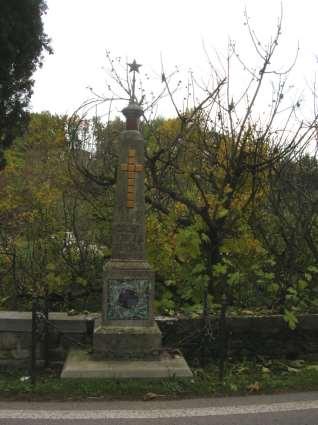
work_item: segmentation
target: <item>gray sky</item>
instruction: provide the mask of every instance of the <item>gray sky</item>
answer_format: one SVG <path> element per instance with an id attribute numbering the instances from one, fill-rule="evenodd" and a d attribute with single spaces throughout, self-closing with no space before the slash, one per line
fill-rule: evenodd
<path id="1" fill-rule="evenodd" d="M 235 40 L 240 56 L 252 61 L 251 45 L 244 22 L 244 8 L 246 7 L 253 27 L 262 41 L 267 41 L 274 32 L 281 5 L 280 0 L 162 0 L 158 1 L 150 0 L 47 0 L 48 12 L 44 20 L 46 32 L 52 40 L 54 55 L 46 57 L 42 68 L 36 72 L 34 93 L 31 104 L 32 110 L 37 112 L 47 110 L 56 113 L 71 113 L 90 95 L 86 87 L 91 86 L 101 93 L 108 82 L 105 51 L 109 50 L 113 57 L 121 56 L 124 62 L 134 59 L 143 64 L 143 71 L 149 73 L 159 87 L 159 77 L 161 70 L 161 56 L 167 73 L 177 65 L 185 71 L 191 68 L 199 79 L 205 80 L 209 79 L 209 70 L 203 44 L 211 57 L 218 51 L 221 59 L 225 57 L 229 37 Z M 317 30 L 318 0 L 283 0 L 283 32 L 276 65 L 281 69 L 292 62 L 299 41 L 300 52 L 291 84 L 296 84 L 298 91 L 309 102 L 308 86 L 314 81 L 318 58 Z M 240 85 L 240 79 L 233 76 L 234 84 Z"/>

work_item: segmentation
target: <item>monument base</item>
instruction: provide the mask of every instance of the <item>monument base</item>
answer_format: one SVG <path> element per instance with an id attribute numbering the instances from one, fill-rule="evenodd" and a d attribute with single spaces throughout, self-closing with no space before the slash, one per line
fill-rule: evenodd
<path id="1" fill-rule="evenodd" d="M 61 376 L 62 379 L 71 378 L 91 378 L 114 379 L 120 379 L 137 378 L 142 379 L 165 378 L 192 378 L 192 373 L 186 362 L 181 354 L 176 354 L 162 353 L 157 359 L 151 360 L 97 360 L 90 354 L 83 350 L 74 350 L 69 353 L 63 368 Z"/>
<path id="2" fill-rule="evenodd" d="M 152 326 L 135 326 L 129 325 L 123 326 L 115 325 L 111 326 L 107 325 L 99 325 L 94 332 L 94 341 L 93 346 L 94 351 L 93 355 L 95 359 L 116 358 L 114 359 L 144 357 L 158 356 L 159 350 L 161 350 L 161 333 L 155 321 Z"/>

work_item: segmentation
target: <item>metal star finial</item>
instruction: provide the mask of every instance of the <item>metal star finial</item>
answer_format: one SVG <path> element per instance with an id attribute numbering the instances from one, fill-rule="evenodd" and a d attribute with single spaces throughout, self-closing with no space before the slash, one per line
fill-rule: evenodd
<path id="1" fill-rule="evenodd" d="M 135 91 L 136 77 L 136 72 L 140 73 L 139 72 L 139 68 L 143 65 L 139 64 L 137 64 L 136 60 L 134 58 L 134 61 L 128 65 L 130 69 L 129 72 L 133 72 L 132 85 L 131 97 L 130 101 L 134 102 L 136 99 Z"/>
<path id="2" fill-rule="evenodd" d="M 136 60 L 134 59 L 135 60 L 131 63 L 127 65 L 130 67 L 130 72 L 139 72 L 139 68 L 143 65 L 139 64 L 137 64 Z"/>

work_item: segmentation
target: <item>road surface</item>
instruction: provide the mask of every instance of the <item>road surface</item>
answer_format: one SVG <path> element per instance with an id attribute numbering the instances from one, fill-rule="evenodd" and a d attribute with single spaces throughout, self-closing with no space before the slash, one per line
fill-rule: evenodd
<path id="1" fill-rule="evenodd" d="M 182 400 L 175 401 L 127 402 L 92 401 L 86 402 L 0 402 L 0 425 L 146 425 L 282 425 L 318 425 L 318 392 L 303 393 L 282 395 L 256 396 Z"/>

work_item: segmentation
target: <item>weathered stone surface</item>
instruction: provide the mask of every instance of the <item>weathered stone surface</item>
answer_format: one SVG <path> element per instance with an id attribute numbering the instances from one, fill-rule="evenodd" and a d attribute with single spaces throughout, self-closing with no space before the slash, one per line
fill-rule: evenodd
<path id="1" fill-rule="evenodd" d="M 275 316 L 271 320 L 261 317 L 250 317 L 248 321 L 244 318 L 238 317 L 229 318 L 227 325 L 229 356 L 236 357 L 262 355 L 276 357 L 296 357 L 316 360 L 318 356 L 318 315 L 308 315 L 299 315 L 299 324 L 294 331 L 289 330 L 281 316 Z M 89 327 L 86 323 L 86 316 L 68 316 L 63 313 L 50 313 L 50 318 L 54 317 L 55 328 L 50 327 L 50 359 L 62 361 L 65 357 L 68 349 L 81 347 L 81 344 L 90 344 L 93 338 L 93 327 L 94 319 L 100 315 L 92 315 L 88 316 Z M 15 366 L 23 366 L 28 363 L 29 359 L 14 360 L 14 354 L 19 352 L 18 343 L 22 349 L 31 349 L 31 314 L 27 312 L 1 311 L 0 316 L 0 365 L 11 364 Z M 177 348 L 181 349 L 187 359 L 194 359 L 200 355 L 202 323 L 200 320 L 167 318 L 158 318 L 157 322 L 162 333 L 164 347 Z M 218 325 L 217 318 L 212 318 L 213 339 L 207 342 L 211 358 L 216 360 L 219 354 Z M 101 325 L 99 320 L 97 327 Z M 247 323 L 252 324 L 248 328 Z M 267 324 L 271 322 L 271 328 Z"/>
<path id="2" fill-rule="evenodd" d="M 4 311 L 0 311 L 0 332 L 31 332 L 31 326 L 32 322 L 31 317 L 31 312 Z"/>
<path id="3" fill-rule="evenodd" d="M 53 327 L 56 327 L 60 332 L 85 333 L 87 332 L 87 327 L 93 326 L 94 320 L 97 315 L 96 314 L 88 315 L 80 315 L 70 316 L 66 313 L 54 312 L 49 312 L 49 319 Z M 32 324 L 32 317 L 31 312 L 5 311 L 0 311 L 0 332 L 31 332 Z"/>
<path id="4" fill-rule="evenodd" d="M 21 362 L 30 358 L 31 352 L 31 333 L 15 332 L 0 332 L 0 364 L 4 364 L 8 363 L 12 360 L 13 361 Z M 37 356 L 40 357 L 41 353 L 41 349 L 40 344 L 37 348 Z"/>
<path id="5" fill-rule="evenodd" d="M 145 260 L 145 212 L 144 189 L 144 141 L 140 133 L 135 130 L 126 130 L 121 135 L 120 142 L 118 172 L 117 174 L 116 193 L 112 234 L 112 258 L 128 260 L 130 259 Z M 122 165 L 129 163 L 129 153 L 134 152 L 134 159 L 141 167 L 138 172 L 133 172 L 134 176 L 130 176 L 128 172 L 123 169 Z M 133 188 L 134 199 L 134 203 L 133 207 L 127 207 L 128 195 L 128 188 Z"/>
<path id="6" fill-rule="evenodd" d="M 18 342 L 18 335 L 13 333 L 7 332 L 4 332 L 0 333 L 0 346 L 2 350 L 10 350 L 15 349 Z"/>
<path id="7" fill-rule="evenodd" d="M 94 333 L 94 355 L 98 357 L 110 357 L 119 358 L 146 355 L 161 349 L 161 333 L 156 323 L 152 326 L 133 326 L 132 324 L 124 326 L 101 326 L 97 327 Z"/>
<path id="8" fill-rule="evenodd" d="M 95 327 L 93 343 L 94 357 L 112 357 L 116 359 L 124 357 L 137 357 L 158 351 L 161 347 L 161 333 L 154 321 L 153 305 L 154 297 L 154 273 L 146 260 L 145 243 L 145 205 L 144 182 L 144 141 L 138 129 L 138 119 L 142 111 L 141 106 L 135 103 L 134 94 L 128 105 L 123 112 L 127 119 L 126 130 L 122 132 L 119 143 L 119 152 L 112 231 L 112 252 L 111 259 L 104 265 L 104 280 L 103 289 L 101 325 Z M 133 84 L 135 84 L 135 69 Z"/>
<path id="9" fill-rule="evenodd" d="M 145 379 L 181 377 L 186 378 L 191 378 L 192 374 L 183 357 L 179 355 L 175 357 L 169 357 L 165 356 L 155 360 L 98 360 L 94 360 L 92 356 L 83 351 L 71 351 L 64 366 L 61 376 L 61 378 L 90 378 L 113 379 L 122 379 L 133 378 Z"/>
<path id="10" fill-rule="evenodd" d="M 259 355 L 275 358 L 301 358 L 316 359 L 318 355 L 318 314 L 311 315 L 300 315 L 298 324 L 295 330 L 290 330 L 281 315 L 257 317 L 253 316 L 245 317 L 232 316 L 226 320 L 226 341 L 228 356 L 236 358 L 248 357 L 252 358 Z M 199 358 L 202 344 L 202 319 L 168 319 L 162 318 L 157 321 L 163 336 L 163 346 L 180 348 L 187 358 L 195 361 Z M 210 341 L 206 340 L 206 346 L 210 359 L 218 359 L 220 351 L 220 340 L 218 318 L 214 316 L 211 319 L 212 337 Z"/>
<path id="11" fill-rule="evenodd" d="M 11 351 L 12 355 L 13 358 L 17 360 L 22 360 L 30 358 L 30 350 L 29 346 L 27 349 L 20 347 L 22 346 L 18 343 L 15 349 Z"/>
<path id="12" fill-rule="evenodd" d="M 121 134 L 119 154 L 119 161 L 117 169 L 117 178 L 112 233 L 112 253 L 111 260 L 105 264 L 102 306 L 102 322 L 104 326 L 126 325 L 141 326 L 148 326 L 153 324 L 154 274 L 146 260 L 145 245 L 145 210 L 144 187 L 144 141 L 140 133 L 136 130 L 126 130 Z"/>
<path id="13" fill-rule="evenodd" d="M 32 321 L 30 312 L 2 311 L 0 313 L 0 365 L 5 366 L 24 367 L 30 363 L 31 349 L 31 335 Z M 49 326 L 49 356 L 51 361 L 57 360 L 61 361 L 65 359 L 67 351 L 70 347 L 79 347 L 92 342 L 94 320 L 97 315 L 85 316 L 87 315 L 69 316 L 65 313 L 49 313 L 49 319 L 52 326 Z M 37 359 L 43 358 L 43 342 L 39 342 L 37 346 Z"/>

